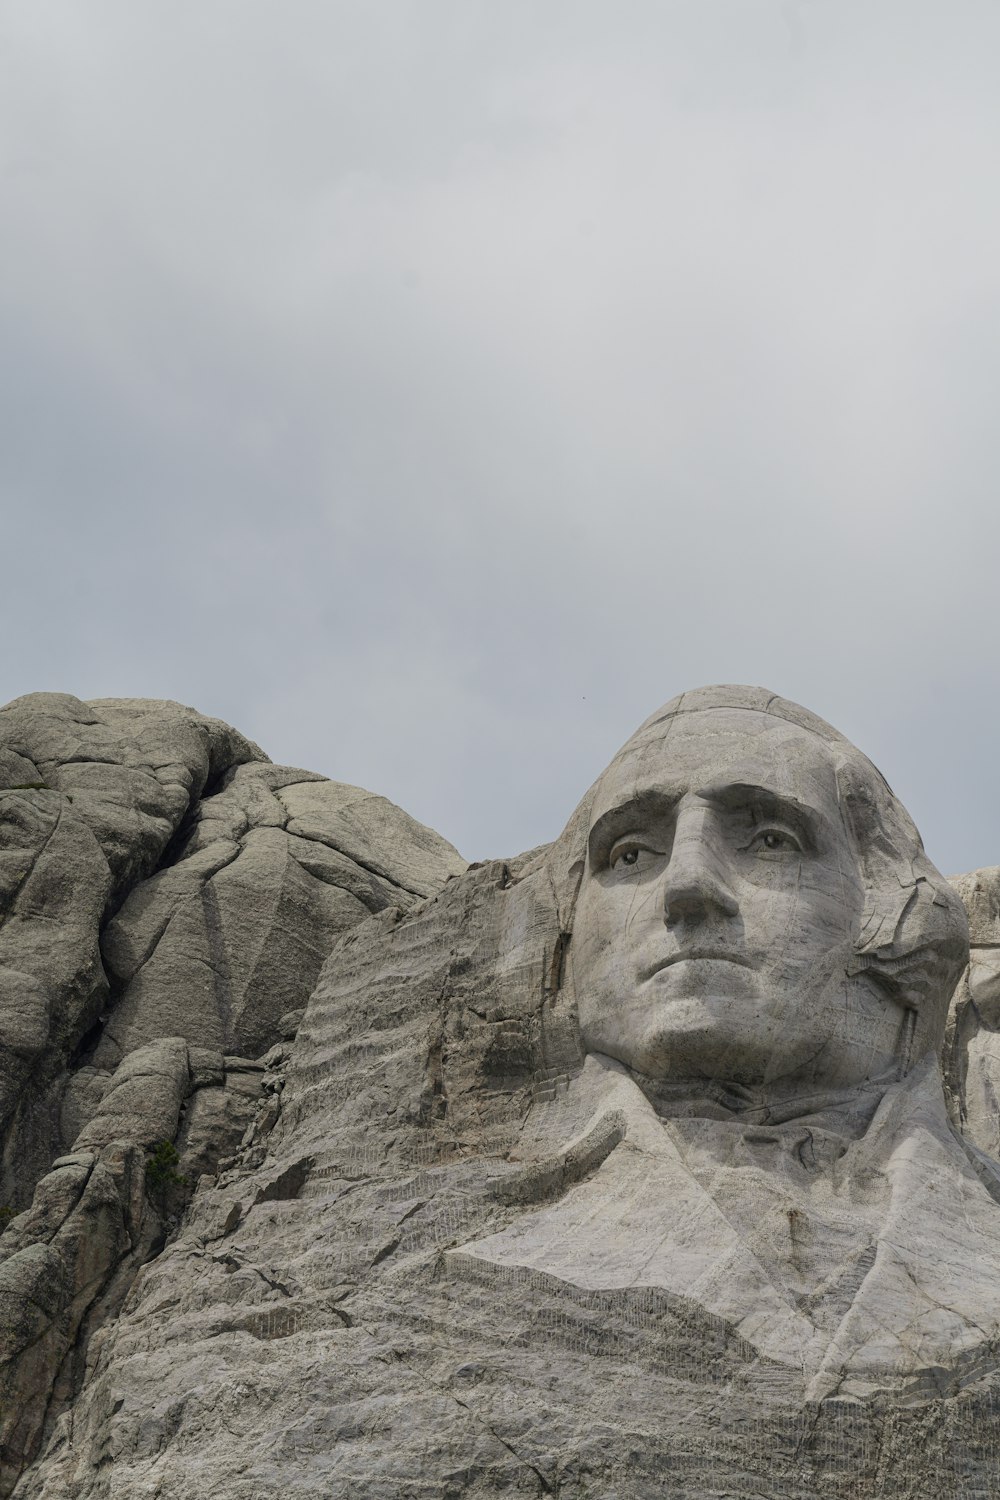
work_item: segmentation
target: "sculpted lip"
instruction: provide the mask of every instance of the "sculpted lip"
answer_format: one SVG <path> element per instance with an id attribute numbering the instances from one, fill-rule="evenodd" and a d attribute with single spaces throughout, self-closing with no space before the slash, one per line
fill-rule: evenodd
<path id="1" fill-rule="evenodd" d="M 748 968 L 752 966 L 748 958 L 730 950 L 719 948 L 698 947 L 679 951 L 660 959 L 646 969 L 641 976 L 643 980 L 651 978 L 665 969 L 680 962 L 712 960 L 726 962 Z"/>

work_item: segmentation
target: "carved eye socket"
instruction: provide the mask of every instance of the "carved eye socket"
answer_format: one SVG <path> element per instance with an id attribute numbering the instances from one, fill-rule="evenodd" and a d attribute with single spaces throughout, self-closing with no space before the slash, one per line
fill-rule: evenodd
<path id="1" fill-rule="evenodd" d="M 644 868 L 648 863 L 651 852 L 647 847 L 636 842 L 623 841 L 612 849 L 608 863 L 610 869 L 620 874 L 626 874 Z"/>
<path id="2" fill-rule="evenodd" d="M 801 851 L 801 844 L 795 836 L 786 831 L 773 828 L 768 828 L 758 831 L 749 847 L 753 852 L 767 854 L 797 853 Z"/>

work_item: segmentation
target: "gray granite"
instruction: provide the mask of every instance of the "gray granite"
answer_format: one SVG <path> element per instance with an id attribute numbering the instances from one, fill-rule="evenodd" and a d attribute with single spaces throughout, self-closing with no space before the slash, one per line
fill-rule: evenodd
<path id="1" fill-rule="evenodd" d="M 871 762 L 819 718 L 758 688 L 711 688 L 671 701 L 630 739 L 551 847 L 471 868 L 379 800 L 306 778 L 282 784 L 263 760 L 243 760 L 220 791 L 189 806 L 166 861 L 138 875 L 100 931 L 118 992 L 88 1049 L 70 1065 L 60 1113 L 77 1149 L 40 1173 L 32 1204 L 0 1237 L 0 1329 L 7 1329 L 5 1485 L 21 1500 L 160 1500 L 511 1495 L 855 1500 L 858 1495 L 981 1500 L 1000 1489 L 1000 1183 L 993 1002 L 999 903 L 996 870 L 945 881 L 927 858 L 911 820 Z M 180 915 L 244 859 L 243 899 L 219 896 L 216 928 L 272 953 L 275 993 L 269 1009 L 233 965 L 235 1005 L 183 991 L 204 929 Z M 276 837 L 298 869 L 361 905 L 352 918 L 315 907 L 304 930 L 333 932 L 300 1020 L 294 983 L 307 946 L 280 914 L 300 876 L 275 873 Z M 199 1174 L 197 1190 L 150 1178 L 153 1120 Z"/>

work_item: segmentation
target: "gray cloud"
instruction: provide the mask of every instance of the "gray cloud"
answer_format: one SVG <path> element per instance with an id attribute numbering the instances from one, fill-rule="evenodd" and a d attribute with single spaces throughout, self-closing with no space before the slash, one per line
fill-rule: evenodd
<path id="1" fill-rule="evenodd" d="M 6 540 L 4 697 L 39 688 L 176 697 L 236 722 L 276 757 L 384 791 L 478 858 L 550 839 L 611 753 L 658 701 L 705 681 L 759 681 L 820 711 L 872 755 L 913 811 L 933 857 L 948 870 L 1000 861 L 1000 796 L 994 788 L 998 435 L 993 405 L 1000 372 L 1000 214 L 994 189 L 1000 113 L 994 75 L 1000 13 L 990 4 L 551 0 L 177 4 L 11 0 L 0 17 L 0 483 Z"/>

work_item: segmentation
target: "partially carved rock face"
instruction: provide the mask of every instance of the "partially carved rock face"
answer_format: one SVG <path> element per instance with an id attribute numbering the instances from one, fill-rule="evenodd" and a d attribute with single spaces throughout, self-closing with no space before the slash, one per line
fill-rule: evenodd
<path id="1" fill-rule="evenodd" d="M 80 1000 L 43 1075 L 47 1111 L 20 1105 L 14 1128 L 43 1164 L 33 1203 L 0 1237 L 0 1485 L 21 1500 L 117 1500 L 121 1496 L 383 1500 L 512 1494 L 695 1500 L 854 1500 L 863 1493 L 971 1500 L 996 1491 L 1000 1460 L 1000 1168 L 978 1146 L 1000 1139 L 994 1016 L 978 1009 L 1000 934 L 1000 879 L 982 871 L 960 886 L 973 917 L 974 968 L 958 986 L 946 1043 L 951 1121 L 938 1064 L 949 1000 L 969 956 L 964 905 L 927 858 L 911 821 L 873 765 L 824 721 L 757 688 L 714 688 L 674 699 L 629 740 L 550 849 L 469 869 L 443 841 L 365 793 L 271 766 L 220 729 L 169 705 L 71 709 L 109 765 L 107 718 L 129 750 L 139 722 L 148 764 L 158 766 L 157 735 L 192 734 L 194 777 L 145 863 L 130 854 L 126 817 L 94 824 L 119 884 L 101 922 L 101 952 L 112 981 L 105 1014 Z M 12 754 L 42 756 L 70 710 L 28 700 L 17 708 Z M 61 985 L 68 996 L 96 939 L 96 917 L 83 907 Z M 204 737 L 243 758 L 206 789 L 198 748 Z M 298 969 L 323 966 L 302 1017 Z M 40 797 L 59 797 L 60 760 Z"/>

